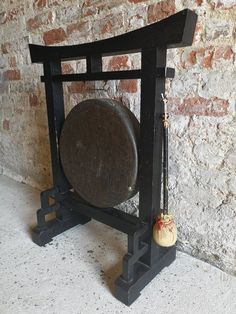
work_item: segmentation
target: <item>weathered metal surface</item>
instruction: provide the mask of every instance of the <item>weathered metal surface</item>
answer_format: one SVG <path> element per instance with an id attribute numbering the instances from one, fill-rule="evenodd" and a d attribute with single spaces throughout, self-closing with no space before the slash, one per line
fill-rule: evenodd
<path id="1" fill-rule="evenodd" d="M 90 99 L 82 102 L 73 108 L 67 117 L 63 126 L 60 141 L 60 150 L 61 162 L 67 179 L 78 194 L 89 203 L 97 207 L 111 207 L 121 203 L 131 197 L 137 192 L 138 170 L 138 151 L 139 123 L 131 111 L 116 100 L 108 99 Z"/>

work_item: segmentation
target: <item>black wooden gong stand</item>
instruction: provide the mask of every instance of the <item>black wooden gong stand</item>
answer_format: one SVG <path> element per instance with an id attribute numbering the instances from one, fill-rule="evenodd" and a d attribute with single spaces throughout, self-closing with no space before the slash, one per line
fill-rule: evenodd
<path id="1" fill-rule="evenodd" d="M 163 102 L 161 94 L 165 95 L 165 79 L 174 77 L 174 69 L 166 67 L 166 59 L 167 49 L 188 46 L 192 43 L 197 17 L 195 13 L 186 9 L 161 21 L 134 31 L 112 38 L 91 43 L 72 46 L 56 47 L 49 47 L 34 45 L 29 45 L 32 62 L 37 63 L 43 63 L 44 75 L 41 79 L 45 84 L 48 120 L 52 167 L 53 179 L 53 188 L 41 192 L 41 207 L 37 212 L 37 225 L 33 231 L 33 241 L 38 245 L 42 246 L 51 241 L 53 237 L 78 224 L 85 224 L 92 218 L 128 234 L 128 252 L 123 259 L 123 272 L 115 282 L 115 297 L 127 305 L 131 304 L 140 294 L 141 289 L 154 278 L 164 267 L 170 265 L 176 258 L 176 247 L 165 248 L 157 246 L 152 239 L 152 231 L 155 217 L 160 213 L 162 157 L 162 126 L 161 117 L 163 113 Z M 60 162 L 58 145 L 60 134 L 65 118 L 63 96 L 63 82 L 101 80 L 116 80 L 119 79 L 141 79 L 141 101 L 139 159 L 139 218 L 114 208 L 108 210 L 94 207 L 79 200 L 73 191 L 64 174 Z M 137 70 L 104 72 L 102 68 L 102 57 L 135 52 L 141 52 L 141 69 Z M 61 62 L 76 59 L 87 59 L 87 72 L 80 74 L 61 74 Z M 55 212 L 56 218 L 46 222 L 46 215 Z"/>

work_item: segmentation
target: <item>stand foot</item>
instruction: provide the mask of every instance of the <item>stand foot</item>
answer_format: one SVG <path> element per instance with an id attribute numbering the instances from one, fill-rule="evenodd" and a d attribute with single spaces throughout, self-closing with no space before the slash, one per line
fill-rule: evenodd
<path id="1" fill-rule="evenodd" d="M 32 238 L 33 242 L 40 246 L 43 246 L 48 243 L 52 241 L 52 238 L 69 229 L 79 224 L 82 225 L 90 221 L 91 219 L 85 216 L 76 214 L 77 213 L 71 213 L 69 218 L 65 219 L 56 218 L 48 222 L 47 221 L 44 227 L 42 227 L 36 226 L 32 231 Z"/>
<path id="2" fill-rule="evenodd" d="M 133 280 L 130 282 L 125 281 L 121 274 L 115 282 L 115 297 L 120 301 L 126 305 L 129 306 L 138 298 L 142 289 L 160 272 L 163 268 L 168 266 L 175 260 L 176 256 L 176 249 L 174 245 L 173 247 L 169 248 L 166 253 L 162 256 L 160 258 L 157 262 L 150 267 L 140 262 L 136 263 L 134 271 L 135 276 Z"/>

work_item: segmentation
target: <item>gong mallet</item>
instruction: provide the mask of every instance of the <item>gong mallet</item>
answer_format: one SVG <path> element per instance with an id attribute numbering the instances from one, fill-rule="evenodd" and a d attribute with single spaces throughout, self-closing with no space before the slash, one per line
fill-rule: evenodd
<path id="1" fill-rule="evenodd" d="M 161 211 L 160 216 L 157 217 L 153 229 L 153 237 L 155 242 L 160 246 L 164 247 L 168 247 L 172 246 L 176 243 L 177 237 L 177 229 L 173 219 L 172 215 L 168 213 L 168 138 L 169 120 L 169 116 L 167 112 L 167 105 L 168 99 L 162 94 L 161 94 L 164 105 L 164 112 L 162 116 L 163 134 L 163 208 Z"/>

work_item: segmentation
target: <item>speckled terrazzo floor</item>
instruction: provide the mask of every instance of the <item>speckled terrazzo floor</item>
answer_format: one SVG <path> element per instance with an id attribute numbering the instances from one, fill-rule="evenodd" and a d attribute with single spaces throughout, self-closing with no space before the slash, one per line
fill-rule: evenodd
<path id="1" fill-rule="evenodd" d="M 32 242 L 30 236 L 30 228 L 35 222 L 35 212 L 39 205 L 39 192 L 28 186 L 21 184 L 1 175 L 0 182 L 0 314 L 35 314 L 39 313 L 48 314 L 120 313 L 191 314 L 236 314 L 236 279 L 209 265 L 182 253 L 178 252 L 176 261 L 168 268 L 164 269 L 142 292 L 140 297 L 132 306 L 127 307 L 115 299 L 111 293 L 113 282 L 121 270 L 121 258 L 125 254 L 126 246 L 125 236 L 119 232 L 99 223 L 93 221 L 83 226 L 76 227 L 55 238 L 53 242 L 42 249 Z"/>

